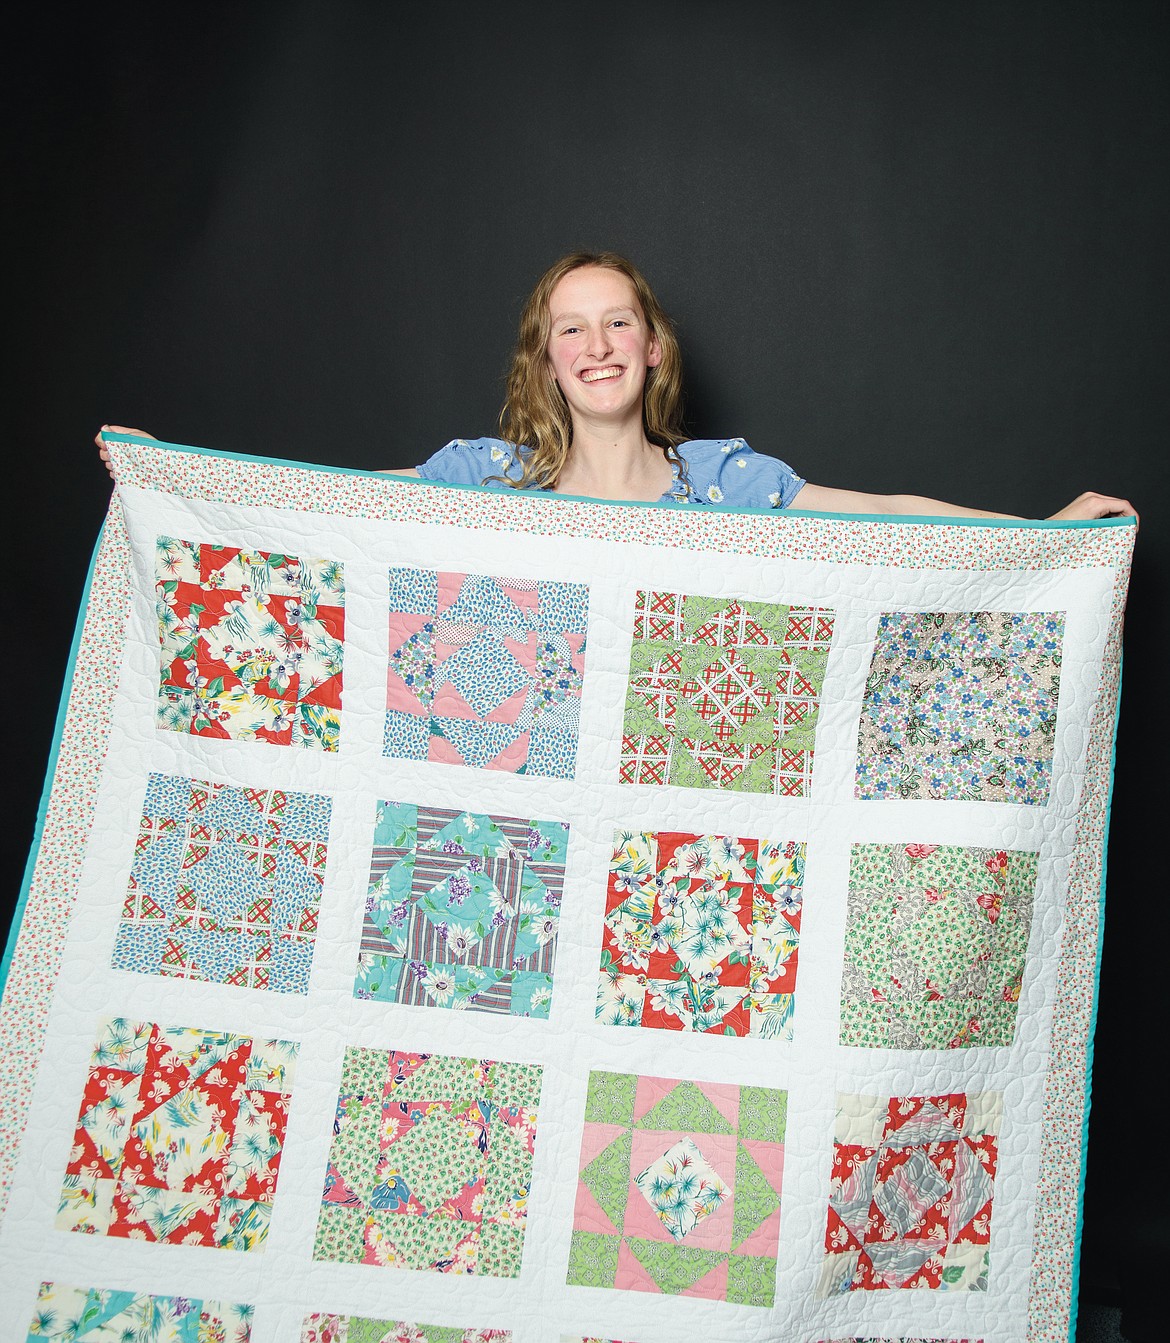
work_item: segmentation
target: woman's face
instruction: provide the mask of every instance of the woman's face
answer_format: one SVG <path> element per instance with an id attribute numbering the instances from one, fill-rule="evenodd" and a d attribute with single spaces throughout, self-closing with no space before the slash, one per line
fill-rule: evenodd
<path id="1" fill-rule="evenodd" d="M 659 343 L 650 331 L 631 281 L 621 272 L 589 265 L 570 272 L 556 284 L 549 298 L 550 328 L 547 351 L 549 366 L 566 399 L 572 415 L 595 420 L 627 419 L 636 413 L 639 419 L 647 370 L 657 366 L 662 358 Z"/>

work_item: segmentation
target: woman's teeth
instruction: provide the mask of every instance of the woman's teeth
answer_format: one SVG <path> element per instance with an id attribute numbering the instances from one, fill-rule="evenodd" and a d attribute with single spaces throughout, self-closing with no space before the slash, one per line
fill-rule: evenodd
<path id="1" fill-rule="evenodd" d="M 623 370 L 617 367 L 603 368 L 605 369 L 588 370 L 581 374 L 581 380 L 588 382 L 593 382 L 620 376 Z"/>

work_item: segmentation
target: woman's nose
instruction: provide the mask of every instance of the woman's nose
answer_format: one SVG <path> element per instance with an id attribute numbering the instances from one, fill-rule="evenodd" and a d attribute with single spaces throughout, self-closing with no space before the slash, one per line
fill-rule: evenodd
<path id="1" fill-rule="evenodd" d="M 608 330 L 604 327 L 593 328 L 589 333 L 588 350 L 590 357 L 599 358 L 611 352 L 612 347 L 609 337 Z"/>

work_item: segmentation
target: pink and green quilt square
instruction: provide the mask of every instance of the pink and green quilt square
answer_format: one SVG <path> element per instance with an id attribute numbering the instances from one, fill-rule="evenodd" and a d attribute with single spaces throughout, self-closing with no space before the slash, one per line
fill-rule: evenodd
<path id="1" fill-rule="evenodd" d="M 774 1304 L 787 1093 L 769 1088 L 654 1078 L 621 1073 L 592 1072 L 589 1084 L 568 1275 L 569 1284 L 695 1297 L 763 1307 Z"/>
<path id="2" fill-rule="evenodd" d="M 588 585 L 394 567 L 389 572 L 389 661 L 383 754 L 388 757 L 437 762 L 554 778 L 572 778 L 575 770 L 588 615 Z"/>
<path id="3" fill-rule="evenodd" d="M 915 799 L 993 801 L 1045 806 L 1049 798 L 1064 634 L 1064 613 L 979 612 L 887 612 L 881 617 L 864 695 L 858 741 L 856 796 L 864 800 Z"/>
<path id="4" fill-rule="evenodd" d="M 155 569 L 161 660 L 157 726 L 162 729 L 213 738 L 264 742 L 330 752 L 338 750 L 341 716 L 344 638 L 344 578 L 342 566 L 334 561 L 199 543 L 162 536 L 157 539 Z"/>
<path id="5" fill-rule="evenodd" d="M 304 1318 L 299 1343 L 512 1343 L 513 1332 L 505 1329 L 430 1325 L 353 1315 L 329 1314 L 314 1314 Z"/>
<path id="6" fill-rule="evenodd" d="M 130 877 L 111 963 L 117 969 L 286 993 L 307 993 L 326 866 L 331 801 L 325 796 L 280 790 L 239 787 L 154 773 L 149 778 Z"/>
<path id="7" fill-rule="evenodd" d="M 180 1296 L 163 1296 L 123 1289 L 78 1287 L 54 1282 L 41 1283 L 35 1310 L 27 1335 L 27 1343 L 219 1343 L 249 1343 L 254 1309 L 251 1305 Z"/>
<path id="8" fill-rule="evenodd" d="M 914 1097 L 839 1096 L 823 1265 L 818 1295 L 824 1297 L 857 1290 L 924 1289 L 947 1291 L 987 1291 L 990 1231 L 1002 1109 L 1002 1092 Z"/>
<path id="9" fill-rule="evenodd" d="M 521 1267 L 542 1070 L 539 1066 L 391 1050 L 347 1048 L 314 1246 L 316 1260 L 506 1278 L 517 1277 Z"/>
<path id="10" fill-rule="evenodd" d="M 914 843 L 854 845 L 851 857 L 840 1008 L 840 1043 L 851 1046 L 920 1050 L 1012 1045 L 1027 954 L 1038 860 L 1037 853 Z"/>
<path id="11" fill-rule="evenodd" d="M 361 999 L 546 1018 L 550 1008 L 569 828 L 565 823 L 474 813 L 385 801 L 378 806 L 369 884 L 354 995 Z"/>
<path id="12" fill-rule="evenodd" d="M 617 831 L 610 865 L 596 1012 L 596 1018 L 608 1024 L 788 1040 L 792 1037 L 806 846 L 796 842 L 680 833 Z"/>
<path id="13" fill-rule="evenodd" d="M 110 1018 L 99 1033 L 89 1069 L 55 1224 L 60 1231 L 257 1252 L 264 1248 L 280 1164 L 298 1047 L 297 1043 Z"/>
<path id="14" fill-rule="evenodd" d="M 679 786 L 803 797 L 809 792 L 818 709 L 834 624 L 833 611 L 771 602 L 641 590 L 635 600 L 633 641 L 625 706 L 619 777 L 622 783 Z"/>

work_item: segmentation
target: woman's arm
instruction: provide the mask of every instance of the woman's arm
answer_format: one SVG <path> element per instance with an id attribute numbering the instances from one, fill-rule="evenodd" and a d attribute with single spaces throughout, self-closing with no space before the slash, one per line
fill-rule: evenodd
<path id="1" fill-rule="evenodd" d="M 805 484 L 795 496 L 790 507 L 815 511 L 930 516 L 950 516 L 1020 520 L 1017 516 L 984 510 L 973 509 L 922 496 L 874 494 Z M 1135 509 L 1127 500 L 1087 491 L 1048 520 L 1092 520 L 1117 516 L 1137 516 Z"/>

